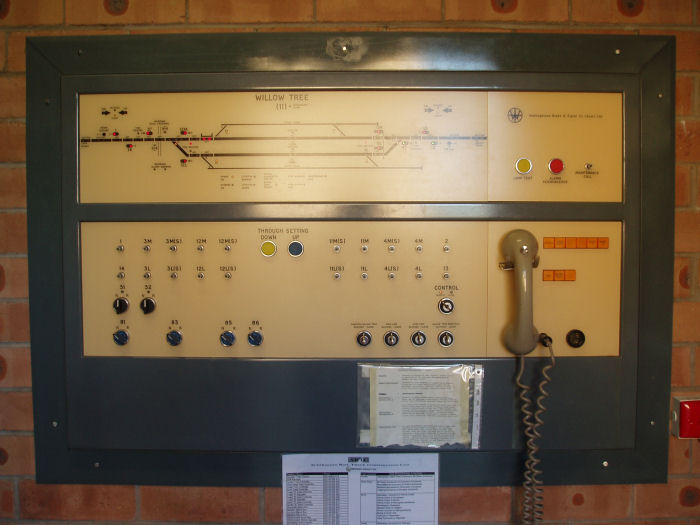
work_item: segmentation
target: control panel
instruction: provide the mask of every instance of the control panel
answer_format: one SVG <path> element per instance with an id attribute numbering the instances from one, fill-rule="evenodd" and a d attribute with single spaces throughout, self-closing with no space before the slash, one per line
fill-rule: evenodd
<path id="1" fill-rule="evenodd" d="M 618 202 L 622 200 L 622 93 L 504 92 L 449 90 L 407 90 L 313 91 L 280 90 L 217 93 L 83 94 L 79 98 L 80 168 L 80 201 L 84 203 L 199 202 L 438 202 L 537 201 Z"/>
<path id="2" fill-rule="evenodd" d="M 27 39 L 27 169 L 30 320 L 38 482 L 270 486 L 279 484 L 283 453 L 347 453 L 353 458 L 386 451 L 439 453 L 441 486 L 505 485 L 577 484 L 665 482 L 672 318 L 673 232 L 674 43 L 667 36 L 395 33 L 237 33 L 41 38 Z"/>
<path id="3" fill-rule="evenodd" d="M 510 356 L 501 341 L 501 333 L 512 312 L 512 272 L 502 267 L 501 238 L 514 227 L 510 222 L 465 221 L 382 221 L 256 222 L 85 223 L 81 225 L 84 353 L 89 356 L 265 358 L 457 358 Z M 534 280 L 535 324 L 545 326 L 558 345 L 559 356 L 619 355 L 621 227 L 618 222 L 533 222 L 519 224 L 535 234 L 542 249 Z"/>

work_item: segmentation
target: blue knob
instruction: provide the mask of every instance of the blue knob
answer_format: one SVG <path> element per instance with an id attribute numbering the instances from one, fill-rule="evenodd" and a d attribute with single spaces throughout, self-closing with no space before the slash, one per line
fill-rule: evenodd
<path id="1" fill-rule="evenodd" d="M 261 332 L 257 331 L 251 331 L 248 335 L 248 343 L 252 346 L 259 346 L 262 344 L 263 340 L 263 336 Z"/>
<path id="2" fill-rule="evenodd" d="M 233 345 L 236 339 L 235 334 L 231 331 L 225 331 L 220 334 L 220 342 L 222 346 L 229 347 Z"/>
<path id="3" fill-rule="evenodd" d="M 166 340 L 169 345 L 173 346 L 177 346 L 181 344 L 183 337 L 182 335 L 179 331 L 173 330 L 166 334 Z"/>
<path id="4" fill-rule="evenodd" d="M 117 330 L 113 335 L 113 339 L 116 344 L 120 346 L 122 346 L 126 345 L 129 339 L 129 333 L 125 330 Z"/>

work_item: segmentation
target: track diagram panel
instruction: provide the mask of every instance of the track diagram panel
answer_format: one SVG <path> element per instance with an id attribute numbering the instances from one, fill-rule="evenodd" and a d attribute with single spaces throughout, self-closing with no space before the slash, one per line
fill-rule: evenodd
<path id="1" fill-rule="evenodd" d="M 220 93 L 91 94 L 80 96 L 80 202 L 194 202 L 451 201 L 485 201 L 487 196 L 487 92 L 444 91 L 255 91 Z"/>

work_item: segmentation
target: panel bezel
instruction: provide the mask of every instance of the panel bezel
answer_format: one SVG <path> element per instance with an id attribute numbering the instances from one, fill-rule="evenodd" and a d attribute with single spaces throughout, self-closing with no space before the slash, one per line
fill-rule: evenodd
<path id="1" fill-rule="evenodd" d="M 91 446 L 89 432 L 100 431 L 100 417 L 90 418 L 93 429 L 86 427 L 87 407 L 80 406 L 78 393 L 93 396 L 141 384 L 160 373 L 164 378 L 150 393 L 212 373 L 207 360 L 189 361 L 187 371 L 172 361 L 150 360 L 137 370 L 126 360 L 110 360 L 106 368 L 100 361 L 81 357 L 78 229 L 81 221 L 190 220 L 396 219 L 401 220 L 621 220 L 624 228 L 621 359 L 559 360 L 557 374 L 571 380 L 571 388 L 591 387 L 585 379 L 595 373 L 619 396 L 611 406 L 598 392 L 590 392 L 590 403 L 599 403 L 588 414 L 590 425 L 612 424 L 609 442 L 578 450 L 546 449 L 542 453 L 546 483 L 658 482 L 665 480 L 670 359 L 672 286 L 674 38 L 669 37 L 467 34 L 309 34 L 150 35 L 122 37 L 37 38 L 28 40 L 28 216 L 33 380 L 38 481 L 47 482 L 279 485 L 280 451 L 353 451 L 354 417 L 318 432 L 293 431 L 288 450 L 260 441 L 260 451 L 229 452 L 231 443 L 214 443 L 215 451 L 205 452 L 193 442 L 191 448 L 167 449 L 137 450 L 117 441 L 102 447 Z M 334 203 L 304 204 L 80 205 L 77 200 L 77 92 L 161 91 L 173 88 L 183 90 L 346 87 L 594 91 L 619 91 L 624 94 L 625 150 L 624 202 L 599 204 L 516 203 L 362 204 Z M 498 406 L 510 407 L 510 423 L 492 428 L 493 450 L 441 453 L 442 485 L 497 485 L 518 483 L 518 438 L 511 425 L 514 415 L 512 393 L 497 389 L 498 382 L 509 383 L 515 369 L 512 360 L 487 361 L 487 376 L 494 378 L 484 393 Z M 242 363 L 230 372 L 243 377 L 253 372 L 281 387 L 295 375 L 305 382 L 323 376 L 320 394 L 334 394 L 322 404 L 317 391 L 307 391 L 306 408 L 353 412 L 354 361 L 318 361 L 301 363 Z M 339 56 L 332 44 L 338 38 L 351 40 L 362 55 Z M 119 411 L 118 398 L 103 399 L 105 409 Z M 552 424 L 547 442 L 554 445 L 561 436 Z M 181 409 L 201 412 L 201 406 L 188 400 Z M 591 435 L 583 435 L 570 446 L 584 445 Z M 619 414 L 610 413 L 615 406 L 626 409 Z"/>

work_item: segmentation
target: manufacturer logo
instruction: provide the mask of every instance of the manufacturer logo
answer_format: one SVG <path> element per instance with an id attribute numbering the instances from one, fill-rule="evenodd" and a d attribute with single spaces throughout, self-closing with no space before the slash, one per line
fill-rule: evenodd
<path id="1" fill-rule="evenodd" d="M 508 111 L 507 115 L 508 119 L 511 123 L 517 123 L 521 121 L 523 117 L 523 113 L 521 109 L 517 107 L 513 107 L 508 110 Z"/>

